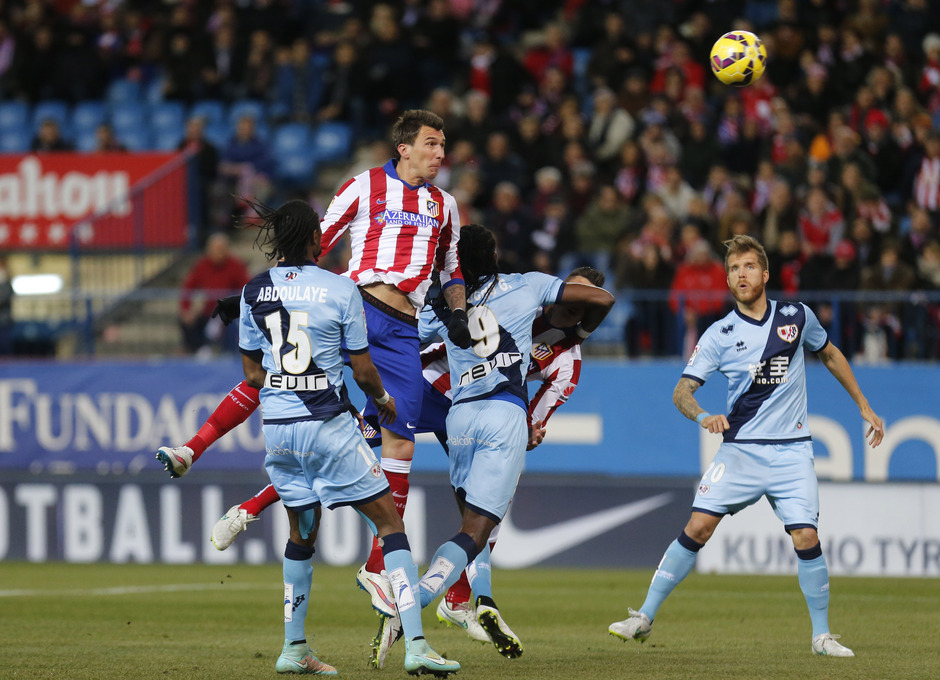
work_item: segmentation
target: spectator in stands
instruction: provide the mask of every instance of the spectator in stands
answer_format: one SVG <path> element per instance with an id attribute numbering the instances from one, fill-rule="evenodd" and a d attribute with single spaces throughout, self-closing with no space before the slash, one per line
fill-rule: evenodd
<path id="1" fill-rule="evenodd" d="M 263 101 L 267 99 L 275 84 L 277 65 L 276 67 L 274 46 L 271 35 L 265 30 L 257 28 L 250 33 L 248 49 L 244 65 L 241 86 L 236 90 L 239 97 Z"/>
<path id="2" fill-rule="evenodd" d="M 695 190 L 683 178 L 677 165 L 672 164 L 666 166 L 663 186 L 656 193 L 662 200 L 664 205 L 674 219 L 681 222 L 687 218 L 691 201 L 696 194 Z"/>
<path id="3" fill-rule="evenodd" d="M 717 141 L 706 125 L 705 119 L 696 118 L 689 121 L 688 134 L 683 141 L 680 162 L 680 167 L 683 176 L 693 189 L 700 190 L 704 187 L 710 168 L 718 162 L 720 157 L 720 148 Z"/>
<path id="4" fill-rule="evenodd" d="M 724 267 L 714 254 L 709 244 L 703 239 L 691 247 L 683 260 L 676 269 L 671 286 L 669 299 L 671 310 L 681 322 L 681 326 L 684 330 L 682 352 L 682 356 L 690 356 L 696 340 L 708 327 L 722 316 L 727 306 L 727 282 Z"/>
<path id="5" fill-rule="evenodd" d="M 363 123 L 363 94 L 361 88 L 362 79 L 358 77 L 359 64 L 355 44 L 345 40 L 337 44 L 328 67 L 323 75 L 323 91 L 316 117 L 318 121 L 347 120 L 351 122 L 356 130 L 361 130 Z"/>
<path id="6" fill-rule="evenodd" d="M 615 94 L 605 86 L 594 91 L 593 101 L 594 105 L 589 128 L 587 134 L 588 144 L 596 162 L 604 169 L 609 168 L 616 160 L 624 143 L 633 135 L 635 124 L 630 114 L 617 106 Z"/>
<path id="7" fill-rule="evenodd" d="M 526 272 L 531 268 L 532 246 L 532 236 L 535 226 L 531 215 L 522 202 L 519 190 L 515 185 L 509 182 L 501 182 L 493 189 L 491 206 L 485 213 L 484 222 L 496 237 L 500 252 L 500 262 L 501 272 Z"/>
<path id="8" fill-rule="evenodd" d="M 938 229 L 931 224 L 929 212 L 913 204 L 910 209 L 910 224 L 907 232 L 900 237 L 899 254 L 901 261 L 916 267 L 924 250 L 927 245 L 938 238 Z"/>
<path id="9" fill-rule="evenodd" d="M 621 149 L 619 166 L 615 169 L 614 184 L 623 200 L 632 205 L 638 205 L 645 193 L 648 169 L 643 152 L 636 141 L 630 140 L 625 143 Z"/>
<path id="10" fill-rule="evenodd" d="M 311 122 L 320 103 L 322 86 L 321 71 L 312 55 L 307 40 L 301 37 L 296 39 L 290 46 L 279 47 L 275 53 L 276 70 L 273 90 L 275 94 L 273 105 L 280 120 L 306 123 Z"/>
<path id="11" fill-rule="evenodd" d="M 524 160 L 511 148 L 509 136 L 505 133 L 497 131 L 491 133 L 488 137 L 484 152 L 479 159 L 479 169 L 483 183 L 484 190 L 487 194 L 491 194 L 496 186 L 502 183 L 510 183 L 516 186 L 521 193 L 528 190 L 531 183 L 531 176 L 528 172 Z"/>
<path id="12" fill-rule="evenodd" d="M 54 119 L 48 118 L 42 121 L 33 139 L 30 147 L 33 152 L 51 152 L 68 151 L 72 150 L 72 145 L 67 142 L 62 136 L 58 122 Z"/>
<path id="13" fill-rule="evenodd" d="M 237 328 L 225 327 L 219 318 L 211 318 L 217 299 L 239 293 L 249 279 L 247 267 L 243 261 L 231 252 L 229 240 L 225 234 L 215 233 L 208 238 L 204 254 L 194 264 L 185 278 L 181 288 L 180 321 L 184 348 L 187 352 L 205 358 L 219 351 L 234 351 L 237 347 Z"/>
<path id="14" fill-rule="evenodd" d="M 190 152 L 195 154 L 195 179 L 197 183 L 200 202 L 200 223 L 197 229 L 199 245 L 204 247 L 209 230 L 211 212 L 210 197 L 219 171 L 219 154 L 216 148 L 205 136 L 205 119 L 196 115 L 187 121 L 184 137 L 179 143 L 178 150 Z"/>
<path id="15" fill-rule="evenodd" d="M 845 227 L 842 213 L 833 203 L 822 187 L 812 187 L 808 194 L 805 207 L 800 211 L 799 220 L 799 231 L 804 253 L 808 256 L 818 253 L 831 253 L 844 234 Z"/>
<path id="16" fill-rule="evenodd" d="M 626 233 L 616 242 L 615 268 L 617 288 L 626 288 L 637 295 L 632 299 L 633 312 L 628 319 L 624 330 L 627 357 L 648 356 L 667 356 L 674 353 L 672 314 L 664 296 L 672 284 L 674 271 L 670 263 L 663 258 L 660 249 L 651 241 L 636 241 Z"/>
<path id="17" fill-rule="evenodd" d="M 900 186 L 904 165 L 904 156 L 900 147 L 891 135 L 889 121 L 886 115 L 881 110 L 873 110 L 866 116 L 864 149 L 872 159 L 875 169 L 875 183 L 889 205 L 897 205 L 900 201 Z"/>
<path id="18" fill-rule="evenodd" d="M 863 340 L 862 353 L 871 361 L 885 358 L 900 359 L 904 356 L 903 332 L 906 311 L 910 311 L 905 302 L 898 301 L 879 304 L 870 304 L 865 310 L 865 336 Z M 881 245 L 878 264 L 865 267 L 862 271 L 860 285 L 861 290 L 878 292 L 899 293 L 913 290 L 917 282 L 914 268 L 899 259 L 899 247 L 896 241 L 888 240 Z"/>
<path id="19" fill-rule="evenodd" d="M 914 200 L 918 206 L 927 210 L 934 225 L 940 224 L 940 132 L 934 131 L 927 136 L 925 151 L 918 167 L 914 182 Z"/>
<path id="20" fill-rule="evenodd" d="M 605 272 L 609 270 L 611 254 L 614 246 L 631 221 L 631 208 L 621 201 L 615 188 L 611 185 L 602 185 L 598 190 L 596 197 L 587 209 L 577 221 L 575 230 L 578 256 L 579 260 L 572 267 L 588 265 Z"/>
<path id="21" fill-rule="evenodd" d="M 769 193 L 767 205 L 759 212 L 757 220 L 757 229 L 760 234 L 760 240 L 765 246 L 769 252 L 776 250 L 780 234 L 784 231 L 796 231 L 798 227 L 798 210 L 792 198 L 792 193 L 789 184 L 781 178 L 777 178 L 774 182 Z M 773 267 L 770 273 L 773 277 Z"/>
<path id="22" fill-rule="evenodd" d="M 239 197 L 249 198 L 264 203 L 271 194 L 274 165 L 267 144 L 257 135 L 254 116 L 245 113 L 237 121 L 235 134 L 221 153 L 219 171 L 223 195 L 234 194 Z M 236 199 L 235 212 L 240 215 L 246 208 L 244 202 Z M 223 214 L 218 222 L 227 225 L 230 220 L 231 214 Z M 224 201 L 219 203 L 225 209 L 231 202 Z"/>
<path id="23" fill-rule="evenodd" d="M 117 138 L 111 125 L 103 123 L 96 127 L 95 132 L 95 151 L 103 153 L 124 152 L 128 150 Z"/>

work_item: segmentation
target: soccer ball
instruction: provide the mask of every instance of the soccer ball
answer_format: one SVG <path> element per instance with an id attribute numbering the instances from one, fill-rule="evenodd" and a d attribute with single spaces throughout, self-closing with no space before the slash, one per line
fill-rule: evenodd
<path id="1" fill-rule="evenodd" d="M 764 45 L 756 35 L 747 31 L 733 31 L 723 35 L 714 43 L 710 55 L 711 68 L 716 77 L 724 84 L 740 87 L 746 86 L 758 80 L 764 73 L 767 55 Z"/>

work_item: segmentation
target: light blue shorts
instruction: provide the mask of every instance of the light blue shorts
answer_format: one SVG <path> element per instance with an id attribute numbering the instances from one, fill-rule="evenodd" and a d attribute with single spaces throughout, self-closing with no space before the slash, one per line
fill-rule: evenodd
<path id="1" fill-rule="evenodd" d="M 528 438 L 525 411 L 517 405 L 506 401 L 489 399 L 458 404 L 451 407 L 446 421 L 451 483 L 457 493 L 463 496 L 468 507 L 498 523 L 506 513 L 524 467 Z"/>
<path id="2" fill-rule="evenodd" d="M 777 444 L 745 444 L 723 443 L 699 484 L 693 502 L 693 511 L 699 511 L 718 516 L 735 513 L 766 496 L 777 516 L 788 530 L 805 527 L 817 528 L 819 511 L 818 481 L 815 473 L 812 441 L 803 441 Z"/>
<path id="3" fill-rule="evenodd" d="M 266 446 L 265 470 L 285 506 L 295 509 L 313 507 L 321 503 L 329 508 L 345 505 L 356 505 L 376 499 L 389 491 L 387 480 L 373 451 L 367 444 L 354 418 L 347 412 L 325 421 L 310 420 L 286 424 L 263 424 L 262 429 Z"/>

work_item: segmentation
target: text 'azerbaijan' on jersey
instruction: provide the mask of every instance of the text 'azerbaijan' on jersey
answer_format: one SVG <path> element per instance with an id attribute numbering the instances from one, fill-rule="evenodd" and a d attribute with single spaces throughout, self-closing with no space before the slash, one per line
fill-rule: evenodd
<path id="1" fill-rule="evenodd" d="M 806 394 L 804 347 L 814 352 L 824 349 L 829 337 L 813 312 L 804 304 L 768 300 L 768 309 L 763 319 L 757 320 L 744 316 L 736 309 L 708 328 L 699 341 L 683 372 L 682 376 L 703 383 L 717 370 L 728 378 L 727 416 L 730 427 L 724 434 L 724 441 L 744 443 L 775 443 L 810 439 Z"/>

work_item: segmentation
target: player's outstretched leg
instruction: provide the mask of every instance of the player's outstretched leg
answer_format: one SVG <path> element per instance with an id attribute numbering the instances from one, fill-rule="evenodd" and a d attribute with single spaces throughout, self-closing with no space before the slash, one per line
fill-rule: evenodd
<path id="1" fill-rule="evenodd" d="M 163 464 L 165 471 L 170 473 L 171 478 L 180 478 L 188 472 L 192 465 L 194 458 L 194 451 L 186 445 L 177 447 L 160 447 L 155 455 L 156 459 Z"/>
<path id="2" fill-rule="evenodd" d="M 455 661 L 443 658 L 430 647 L 425 639 L 419 638 L 406 641 L 405 668 L 409 675 L 416 675 L 431 674 L 437 677 L 445 677 L 460 670 L 460 664 Z"/>
<path id="3" fill-rule="evenodd" d="M 361 589 L 370 595 L 372 606 L 377 613 L 384 617 L 392 617 L 396 615 L 395 599 L 391 589 L 391 585 L 384 569 L 379 572 L 370 571 L 367 563 L 361 566 L 357 572 L 356 577 L 357 583 Z"/>
<path id="4" fill-rule="evenodd" d="M 654 575 L 645 600 L 638 612 L 628 608 L 628 618 L 610 625 L 608 630 L 610 634 L 625 640 L 634 639 L 643 641 L 650 636 L 652 623 L 659 608 L 668 596 L 682 580 L 687 577 L 694 565 L 698 552 L 704 545 L 692 539 L 684 531 L 668 547 Z"/>
<path id="5" fill-rule="evenodd" d="M 812 646 L 813 654 L 820 655 L 839 657 L 855 657 L 854 652 L 837 641 L 841 636 L 826 632 L 813 638 Z"/>
<path id="6" fill-rule="evenodd" d="M 211 534 L 211 541 L 218 550 L 222 551 L 228 548 L 239 534 L 247 529 L 248 523 L 255 521 L 263 510 L 279 500 L 279 496 L 273 486 L 269 484 L 257 494 L 250 499 L 236 506 L 232 506 L 214 525 Z"/>

